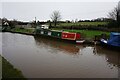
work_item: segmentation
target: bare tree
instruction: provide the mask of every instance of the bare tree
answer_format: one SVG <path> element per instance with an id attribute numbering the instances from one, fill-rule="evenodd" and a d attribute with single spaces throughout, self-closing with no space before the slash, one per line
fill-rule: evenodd
<path id="1" fill-rule="evenodd" d="M 115 7 L 112 11 L 108 13 L 108 17 L 115 21 L 116 22 L 118 27 L 120 26 L 120 2 L 117 7 Z"/>
<path id="2" fill-rule="evenodd" d="M 61 13 L 58 11 L 53 11 L 53 12 L 50 17 L 54 23 L 54 25 L 55 27 L 57 23 L 60 19 L 61 21 Z"/>
<path id="3" fill-rule="evenodd" d="M 109 11 L 108 17 L 114 20 L 117 20 L 118 14 L 119 12 L 118 7 L 115 7 L 114 10 L 113 9 L 110 13 Z"/>

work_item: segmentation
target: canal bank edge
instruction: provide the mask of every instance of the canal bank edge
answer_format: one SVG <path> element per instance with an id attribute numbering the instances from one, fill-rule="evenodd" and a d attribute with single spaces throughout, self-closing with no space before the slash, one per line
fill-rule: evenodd
<path id="1" fill-rule="evenodd" d="M 95 45 L 93 44 L 98 45 L 100 44 L 99 41 L 91 40 L 92 39 L 88 40 L 90 39 L 85 39 L 84 43 L 81 44 Z M 2 31 L 5 32 L 15 33 L 28 35 L 36 36 L 36 34 L 34 32 L 32 33 L 21 32 L 11 31 Z"/>
<path id="2" fill-rule="evenodd" d="M 0 55 L 0 57 L 2 61 L 1 60 L 2 64 L 1 62 L 2 66 L 1 65 L 2 68 L 2 80 L 12 78 L 21 78 L 22 80 L 26 80 L 21 71 L 17 69 L 3 57 Z"/>

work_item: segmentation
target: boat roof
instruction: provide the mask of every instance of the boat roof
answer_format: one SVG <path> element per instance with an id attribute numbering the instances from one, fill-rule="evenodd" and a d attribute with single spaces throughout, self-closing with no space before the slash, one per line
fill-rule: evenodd
<path id="1" fill-rule="evenodd" d="M 111 32 L 112 35 L 119 35 L 120 37 L 120 33 L 116 32 Z"/>

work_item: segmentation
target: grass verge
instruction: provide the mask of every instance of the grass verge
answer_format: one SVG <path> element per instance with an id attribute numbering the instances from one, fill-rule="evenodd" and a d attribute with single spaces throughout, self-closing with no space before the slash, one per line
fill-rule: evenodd
<path id="1" fill-rule="evenodd" d="M 54 28 L 51 30 L 62 30 L 68 32 L 70 32 L 81 33 L 84 37 L 84 38 L 88 39 L 92 39 L 96 36 L 103 34 L 106 34 L 108 37 L 110 34 L 110 32 L 101 31 L 95 30 L 73 30 L 63 29 L 65 30 L 61 29 L 58 29 Z"/>
<path id="2" fill-rule="evenodd" d="M 110 32 L 106 32 L 93 30 L 65 30 L 63 31 L 74 32 L 81 33 L 85 35 L 85 37 L 89 38 L 93 38 L 97 35 L 105 34 L 108 35 L 110 34 Z"/>
<path id="3" fill-rule="evenodd" d="M 33 33 L 35 29 L 33 28 L 15 28 L 11 29 L 11 31 L 16 32 L 29 33 Z"/>
<path id="4" fill-rule="evenodd" d="M 21 78 L 21 80 L 26 80 L 22 74 L 22 72 L 17 69 L 13 67 L 14 66 L 10 64 L 6 59 L 1 56 L 0 57 L 1 59 L 0 60 L 3 60 L 1 61 L 0 62 L 2 62 L 2 77 L 3 79 L 8 78 Z"/>

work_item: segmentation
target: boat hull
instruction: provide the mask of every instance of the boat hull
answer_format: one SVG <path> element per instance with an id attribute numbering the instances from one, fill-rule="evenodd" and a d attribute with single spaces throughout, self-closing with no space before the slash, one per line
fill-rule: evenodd
<path id="1" fill-rule="evenodd" d="M 76 40 L 71 40 L 63 39 L 55 37 L 42 35 L 41 34 L 37 34 L 33 37 L 39 37 L 44 38 L 50 40 L 54 40 L 59 42 L 63 42 L 67 43 L 76 44 Z"/>
<path id="2" fill-rule="evenodd" d="M 120 52 L 120 46 L 116 46 L 109 44 L 108 45 L 108 41 L 103 39 L 101 39 L 100 42 L 102 47 L 114 50 L 119 50 Z"/>
<path id="3" fill-rule="evenodd" d="M 83 40 L 80 40 L 81 35 L 78 33 L 72 33 L 68 32 L 56 31 L 52 30 L 38 29 L 40 30 L 36 30 L 36 35 L 38 35 L 42 37 L 50 38 L 54 38 L 53 39 L 67 42 L 74 43 L 83 43 Z"/>

